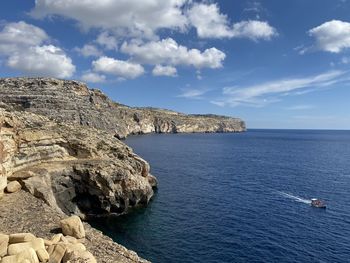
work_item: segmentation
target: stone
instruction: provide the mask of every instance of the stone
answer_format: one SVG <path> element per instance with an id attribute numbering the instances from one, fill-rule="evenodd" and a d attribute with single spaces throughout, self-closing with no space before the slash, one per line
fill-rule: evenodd
<path id="1" fill-rule="evenodd" d="M 97 262 L 94 256 L 90 252 L 86 251 L 67 251 L 64 256 L 62 262 L 65 263 L 81 262 L 88 263 L 97 263 Z"/>
<path id="2" fill-rule="evenodd" d="M 80 242 L 74 237 L 70 236 L 65 236 L 65 238 L 69 243 L 74 244 L 75 244 Z"/>
<path id="3" fill-rule="evenodd" d="M 23 263 L 26 261 L 30 263 L 39 263 L 39 260 L 36 253 L 33 248 L 28 248 L 15 255 L 7 256 L 3 258 L 2 259 L 1 263 Z"/>
<path id="4" fill-rule="evenodd" d="M 34 249 L 36 251 L 40 249 L 45 249 L 44 240 L 41 238 L 35 238 L 35 239 L 29 242 L 20 243 L 12 244 L 8 246 L 8 255 L 15 255 L 20 253 L 30 248 Z"/>
<path id="5" fill-rule="evenodd" d="M 9 242 L 9 236 L 4 234 L 0 234 L 0 258 L 5 256 L 7 254 L 7 250 Z"/>
<path id="6" fill-rule="evenodd" d="M 50 240 L 48 240 L 44 239 L 44 241 L 45 247 L 52 246 L 54 243 Z"/>
<path id="7" fill-rule="evenodd" d="M 7 178 L 3 173 L 2 175 L 1 168 L 1 163 L 0 166 L 0 199 L 3 196 L 5 188 L 6 188 L 7 184 Z"/>
<path id="8" fill-rule="evenodd" d="M 49 255 L 45 248 L 43 249 L 42 247 L 40 250 L 39 248 L 36 252 L 40 262 L 47 262 L 49 259 Z"/>
<path id="9" fill-rule="evenodd" d="M 34 240 L 36 238 L 33 234 L 29 233 L 18 233 L 14 234 L 10 234 L 9 237 L 9 243 L 11 244 L 27 242 Z"/>
<path id="10" fill-rule="evenodd" d="M 51 253 L 49 251 L 49 254 L 50 258 L 48 262 L 51 263 L 59 263 L 61 262 L 63 257 L 64 257 L 66 251 L 66 247 L 62 244 L 52 245 L 52 249 L 50 249 Z"/>
<path id="11" fill-rule="evenodd" d="M 61 239 L 63 235 L 60 233 L 55 235 L 54 235 L 51 240 L 52 245 L 53 244 L 56 244 L 61 241 Z"/>
<path id="12" fill-rule="evenodd" d="M 24 180 L 30 178 L 36 175 L 31 171 L 19 171 L 17 172 L 16 172 L 9 176 L 8 179 L 10 181 L 21 180 L 19 181 Z"/>
<path id="13" fill-rule="evenodd" d="M 17 181 L 13 181 L 9 183 L 8 182 L 6 189 L 7 192 L 10 193 L 14 193 L 20 190 L 21 188 L 21 184 Z"/>
<path id="14" fill-rule="evenodd" d="M 81 243 L 71 244 L 68 243 L 67 245 L 66 243 L 67 251 L 86 251 L 86 247 L 82 244 Z"/>
<path id="15" fill-rule="evenodd" d="M 84 227 L 79 217 L 75 215 L 68 218 L 61 220 L 61 224 L 62 232 L 64 235 L 68 235 L 79 239 L 85 237 L 85 232 Z"/>

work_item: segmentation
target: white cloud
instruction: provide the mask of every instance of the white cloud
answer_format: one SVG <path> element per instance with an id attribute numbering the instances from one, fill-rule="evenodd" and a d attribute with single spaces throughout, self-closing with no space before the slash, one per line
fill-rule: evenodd
<path id="1" fill-rule="evenodd" d="M 90 44 L 86 44 L 81 48 L 76 47 L 74 50 L 78 52 L 80 54 L 85 57 L 97 57 L 102 55 L 102 54 L 98 49 L 96 46 Z"/>
<path id="2" fill-rule="evenodd" d="M 26 23 L 22 21 L 19 22 L 9 23 L 5 25 L 0 33 L 0 53 L 8 54 L 29 46 L 34 46 L 41 45 L 44 41 L 49 39 L 48 35 L 41 29 L 35 26 Z"/>
<path id="3" fill-rule="evenodd" d="M 17 51 L 9 56 L 7 63 L 8 66 L 12 68 L 20 71 L 26 74 L 33 76 L 52 76 L 60 78 L 64 78 L 71 77 L 75 71 L 75 67 L 72 63 L 71 59 L 65 55 L 63 51 L 59 48 L 51 45 L 45 45 L 43 46 L 36 46 L 23 50 Z"/>
<path id="4" fill-rule="evenodd" d="M 118 43 L 115 37 L 111 35 L 107 32 L 106 31 L 99 34 L 96 40 L 97 43 L 102 46 L 109 50 L 117 50 L 118 48 Z"/>
<path id="5" fill-rule="evenodd" d="M 107 78 L 103 75 L 97 74 L 99 73 L 90 72 L 86 72 L 82 75 L 81 79 L 86 82 L 95 83 L 104 82 L 106 79 Z"/>
<path id="6" fill-rule="evenodd" d="M 261 21 L 251 20 L 247 20 L 249 21 L 244 21 L 237 23 L 233 25 L 233 37 L 242 38 L 248 38 L 253 40 L 256 41 L 260 39 L 266 40 L 270 40 L 273 37 L 278 35 L 276 29 L 270 26 L 267 22 Z"/>
<path id="7" fill-rule="evenodd" d="M 324 23 L 321 25 L 312 29 L 308 32 L 310 36 L 315 38 L 316 43 L 314 48 L 321 50 L 330 52 L 335 53 L 339 53 L 345 49 L 350 48 L 350 22 L 345 22 L 338 20 L 333 20 Z"/>
<path id="8" fill-rule="evenodd" d="M 217 4 L 212 4 L 196 3 L 189 9 L 188 13 L 189 19 L 192 25 L 196 28 L 198 36 L 201 38 L 247 38 L 251 39 L 255 41 L 261 39 L 268 40 L 277 35 L 277 31 L 271 26 L 266 22 L 254 20 L 243 21 L 236 23 L 231 26 L 227 15 L 221 14 L 219 8 Z"/>
<path id="9" fill-rule="evenodd" d="M 230 27 L 227 15 L 221 14 L 219 8 L 217 4 L 211 4 L 209 5 L 201 3 L 196 3 L 189 9 L 188 13 L 189 19 L 192 25 L 196 28 L 198 36 L 201 38 L 220 38 L 229 37 L 229 38 L 233 37 L 233 33 Z"/>
<path id="10" fill-rule="evenodd" d="M 33 25 L 21 21 L 19 22 L 5 24 L 3 28 L 0 32 L 0 54 L 6 58 L 6 65 L 11 68 L 19 71 L 27 75 L 34 76 L 47 76 L 63 78 L 71 77 L 75 71 L 75 67 L 72 63 L 72 60 L 65 54 L 63 50 L 58 47 L 51 45 L 45 45 L 43 44 L 49 40 L 49 38 L 45 31 Z"/>
<path id="11" fill-rule="evenodd" d="M 143 44 L 135 41 L 130 43 L 124 42 L 121 47 L 121 51 L 132 56 L 134 60 L 140 63 L 144 63 L 154 65 L 160 64 L 173 65 L 181 65 L 192 66 L 196 68 L 218 68 L 222 67 L 222 63 L 226 56 L 223 52 L 215 48 L 206 49 L 202 52 L 197 49 L 188 49 L 187 47 L 179 45 L 176 41 L 171 38 L 167 38 L 160 41 L 153 41 Z"/>
<path id="12" fill-rule="evenodd" d="M 177 75 L 177 69 L 175 67 L 169 66 L 156 65 L 153 70 L 152 73 L 154 76 L 165 76 L 176 77 Z"/>
<path id="13" fill-rule="evenodd" d="M 189 99 L 202 99 L 202 94 L 203 96 L 206 92 L 207 94 L 207 90 L 195 89 L 185 89 L 187 90 L 183 90 L 183 91 L 180 95 L 176 96 L 179 97 Z"/>
<path id="14" fill-rule="evenodd" d="M 296 94 L 296 92 L 303 94 L 306 92 L 313 91 L 322 87 L 327 87 L 350 79 L 341 77 L 347 73 L 344 71 L 330 71 L 318 75 L 301 78 L 294 78 L 278 80 L 246 87 L 225 87 L 223 90 L 223 98 L 213 101 L 212 103 L 222 106 L 232 106 L 232 107 L 240 105 L 255 106 L 263 106 L 270 103 L 275 102 L 280 100 L 278 96 Z"/>
<path id="15" fill-rule="evenodd" d="M 132 63 L 133 62 L 119 60 L 103 56 L 103 57 L 100 58 L 92 62 L 93 70 L 97 72 L 101 72 L 107 74 L 115 75 L 122 78 L 133 79 L 138 77 L 144 74 L 144 69 L 140 64 Z"/>
<path id="16" fill-rule="evenodd" d="M 32 11 L 33 16 L 39 18 L 55 15 L 73 19 L 79 22 L 80 26 L 86 29 L 95 28 L 100 28 L 108 30 L 112 30 L 119 35 L 153 37 L 156 31 L 163 28 L 184 30 L 187 23 L 187 19 L 182 10 L 183 6 L 189 1 L 187 0 L 130 0 L 123 0 L 119 1 L 107 0 L 96 1 L 92 0 L 35 0 L 35 7 Z"/>

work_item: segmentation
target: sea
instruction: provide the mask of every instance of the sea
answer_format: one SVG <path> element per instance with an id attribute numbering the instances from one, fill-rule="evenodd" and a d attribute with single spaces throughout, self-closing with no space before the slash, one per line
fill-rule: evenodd
<path id="1" fill-rule="evenodd" d="M 137 209 L 129 214 L 115 218 L 100 219 L 91 223 L 121 244 L 135 251 L 142 257 L 156 263 L 182 262 L 180 263 L 263 262 L 350 262 L 350 131 L 302 130 L 250 130 L 244 133 L 200 134 L 169 134 L 134 136 L 127 138 L 126 143 L 151 164 L 151 173 L 159 179 L 159 187 L 153 199 L 147 208 Z M 328 204 L 326 209 L 310 207 L 310 198 L 320 198 Z"/>

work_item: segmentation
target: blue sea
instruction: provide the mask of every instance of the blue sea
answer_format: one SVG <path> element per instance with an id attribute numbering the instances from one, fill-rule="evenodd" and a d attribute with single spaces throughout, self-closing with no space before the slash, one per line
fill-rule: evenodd
<path id="1" fill-rule="evenodd" d="M 116 241 L 135 251 L 141 256 L 156 263 L 182 262 L 180 263 L 258 262 L 350 262 L 350 131 L 274 130 L 251 130 L 245 133 L 235 134 L 184 134 L 135 136 L 127 139 L 126 143 L 151 164 L 152 172 L 159 179 L 159 188 L 153 200 L 147 208 L 137 210 L 128 215 L 92 223 Z M 327 209 L 312 208 L 309 200 L 314 197 L 319 198 L 327 202 Z"/>

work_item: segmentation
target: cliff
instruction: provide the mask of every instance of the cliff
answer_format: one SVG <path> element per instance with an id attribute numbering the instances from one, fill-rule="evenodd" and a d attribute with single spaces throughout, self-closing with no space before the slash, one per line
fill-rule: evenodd
<path id="1" fill-rule="evenodd" d="M 26 232 L 30 231 L 40 236 L 44 236 L 54 229 L 56 223 L 66 214 L 77 214 L 84 217 L 126 213 L 134 207 L 147 205 L 154 193 L 157 183 L 156 178 L 150 174 L 150 165 L 119 139 L 131 134 L 197 132 L 240 132 L 245 130 L 245 123 L 241 119 L 212 115 L 187 115 L 167 110 L 148 108 L 133 108 L 113 102 L 99 90 L 90 90 L 84 83 L 46 78 L 0 78 L 0 198 L 4 197 L 0 202 L 0 231 L 7 232 L 19 230 Z M 91 237 L 86 243 L 100 262 L 145 262 L 134 253 L 113 242 L 87 225 Z M 11 182 L 25 190 L 11 195 L 8 190 Z M 44 228 L 39 222 L 44 222 Z"/>
<path id="2" fill-rule="evenodd" d="M 46 116 L 51 119 L 57 122 L 68 122 L 103 130 L 111 131 L 119 138 L 123 138 L 130 134 L 159 133 L 177 133 L 200 132 L 238 132 L 245 131 L 245 125 L 243 121 L 237 118 L 233 118 L 213 115 L 188 115 L 166 110 L 150 108 L 133 108 L 113 102 L 104 94 L 98 90 L 88 89 L 86 85 L 80 82 L 53 79 L 49 78 L 5 78 L 0 80 L 0 101 L 17 110 L 26 111 Z"/>

